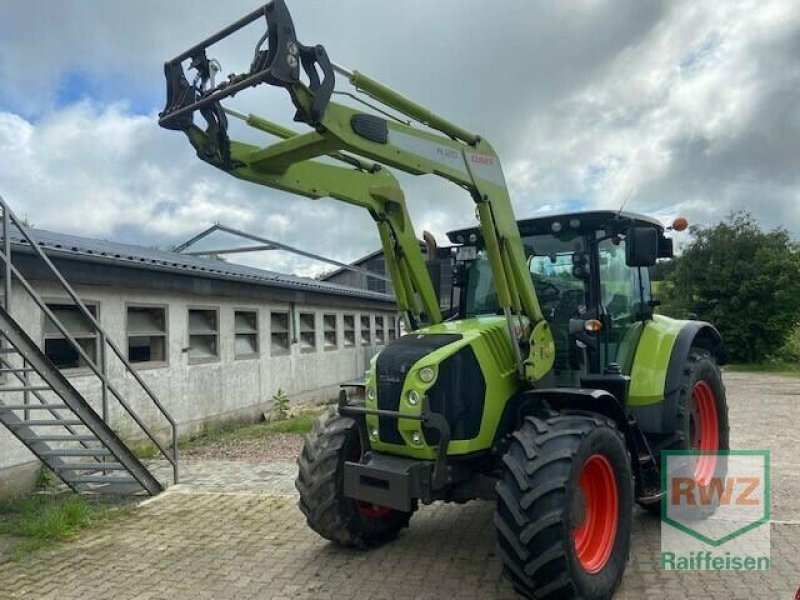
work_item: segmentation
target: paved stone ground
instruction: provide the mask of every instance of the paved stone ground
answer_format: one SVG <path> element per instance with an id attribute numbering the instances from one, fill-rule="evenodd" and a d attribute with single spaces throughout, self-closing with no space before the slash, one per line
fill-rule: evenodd
<path id="1" fill-rule="evenodd" d="M 297 507 L 293 487 L 294 465 L 286 464 L 255 465 L 243 462 L 186 463 L 183 484 L 142 505 L 131 516 L 103 528 L 87 531 L 75 540 L 16 563 L 0 564 L 0 598 L 95 599 L 189 599 L 193 600 L 294 598 L 423 599 L 513 599 L 515 594 L 501 577 L 499 561 L 495 554 L 491 502 L 474 502 L 461 506 L 434 505 L 422 508 L 396 542 L 368 553 L 339 549 L 321 540 L 307 528 Z M 658 520 L 640 513 L 635 516 L 632 558 L 617 598 L 792 599 L 800 581 L 800 487 L 794 432 L 800 422 L 800 380 L 753 374 L 730 374 L 725 376 L 731 408 L 732 438 L 734 448 L 766 448 L 772 450 L 773 476 L 772 570 L 767 573 L 663 572 L 656 565 L 660 541 Z"/>

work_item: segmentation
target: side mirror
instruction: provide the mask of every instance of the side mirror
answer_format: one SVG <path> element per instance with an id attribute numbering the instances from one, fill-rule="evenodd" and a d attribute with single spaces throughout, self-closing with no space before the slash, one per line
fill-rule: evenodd
<path id="1" fill-rule="evenodd" d="M 626 240 L 626 265 L 630 267 L 647 267 L 655 265 L 659 254 L 659 237 L 658 230 L 653 227 L 632 227 L 627 231 Z"/>

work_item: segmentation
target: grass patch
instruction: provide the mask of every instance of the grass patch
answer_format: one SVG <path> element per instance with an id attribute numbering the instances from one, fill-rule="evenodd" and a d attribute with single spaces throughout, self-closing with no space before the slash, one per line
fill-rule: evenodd
<path id="1" fill-rule="evenodd" d="M 243 425 L 233 425 L 211 426 L 204 429 L 202 433 L 190 439 L 179 441 L 179 448 L 195 448 L 230 439 L 253 439 L 278 434 L 303 434 L 310 431 L 314 422 L 324 409 L 319 408 L 301 412 L 286 419 Z"/>
<path id="2" fill-rule="evenodd" d="M 725 365 L 723 369 L 735 372 L 762 372 L 782 374 L 800 377 L 800 364 L 777 361 L 776 362 L 756 363 L 742 363 Z"/>
<path id="3" fill-rule="evenodd" d="M 51 543 L 68 539 L 78 531 L 86 528 L 98 522 L 107 520 L 113 515 L 120 515 L 127 511 L 119 504 L 108 500 L 86 498 L 74 493 L 64 493 L 56 495 L 44 494 L 6 499 L 0 499 L 0 535 L 9 535 L 21 539 L 14 552 L 14 558 L 18 559 Z"/>
<path id="4" fill-rule="evenodd" d="M 140 442 L 127 444 L 132 453 L 140 460 L 146 460 L 163 458 L 163 455 L 156 445 L 149 441 Z"/>

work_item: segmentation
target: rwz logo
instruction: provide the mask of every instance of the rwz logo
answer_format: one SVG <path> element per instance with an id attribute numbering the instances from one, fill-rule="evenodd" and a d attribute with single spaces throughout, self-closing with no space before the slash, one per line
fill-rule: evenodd
<path id="1" fill-rule="evenodd" d="M 680 556 L 725 546 L 725 551 L 733 555 L 757 555 L 763 558 L 769 556 L 770 483 L 769 452 L 762 450 L 731 450 L 708 452 L 685 450 L 667 450 L 662 453 L 662 490 L 661 499 L 662 537 L 662 554 Z"/>
<path id="2" fill-rule="evenodd" d="M 675 477 L 671 479 L 670 505 L 698 506 L 721 505 L 758 506 L 762 500 L 752 496 L 761 484 L 761 479 L 757 477 L 713 477 L 703 486 L 694 477 Z"/>

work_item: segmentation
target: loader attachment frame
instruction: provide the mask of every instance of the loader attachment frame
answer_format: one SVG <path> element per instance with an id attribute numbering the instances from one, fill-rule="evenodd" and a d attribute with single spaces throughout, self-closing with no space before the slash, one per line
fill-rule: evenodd
<path id="1" fill-rule="evenodd" d="M 399 307 L 408 314 L 411 327 L 423 320 L 436 324 L 442 320 L 439 305 L 398 183 L 387 171 L 371 161 L 416 175 L 435 174 L 468 191 L 475 203 L 500 306 L 506 319 L 520 379 L 536 382 L 551 371 L 555 352 L 552 334 L 542 314 L 530 274 L 500 160 L 491 145 L 481 137 L 449 121 L 362 73 L 331 63 L 323 47 L 299 44 L 284 0 L 274 0 L 166 63 L 167 104 L 158 121 L 163 127 L 184 131 L 201 159 L 241 179 L 314 198 L 328 196 L 366 208 L 377 223 Z M 244 89 L 264 83 L 286 88 L 296 109 L 295 120 L 309 125 L 313 130 L 298 134 L 254 115 L 241 115 L 221 106 L 221 101 Z M 214 76 L 220 66 L 206 54 L 209 47 L 264 16 L 267 28 L 257 44 L 249 71 L 217 84 Z M 344 76 L 350 84 L 388 110 L 394 110 L 426 126 L 427 130 L 397 119 L 386 118 L 387 111 L 379 108 L 380 116 L 331 101 L 337 73 Z M 229 140 L 227 116 L 241 117 L 248 125 L 280 137 L 281 141 L 261 148 Z M 313 159 L 324 156 L 348 163 L 348 167 L 333 166 Z M 208 124 L 205 132 L 193 123 L 193 113 L 199 111 Z M 184 61 L 197 73 L 191 85 L 184 73 Z"/>
<path id="2" fill-rule="evenodd" d="M 273 0 L 165 63 L 165 74 L 167 81 L 167 103 L 158 123 L 165 128 L 183 130 L 190 124 L 193 112 L 214 109 L 222 99 L 233 96 L 243 89 L 265 83 L 281 86 L 299 81 L 301 66 L 309 82 L 308 87 L 316 98 L 302 120 L 312 122 L 319 118 L 333 91 L 334 75 L 332 66 L 322 46 L 307 47 L 297 41 L 291 16 L 282 0 Z M 247 72 L 229 75 L 226 80 L 216 83 L 216 75 L 220 70 L 219 64 L 207 55 L 208 48 L 261 18 L 265 20 L 266 30 L 256 45 L 252 62 Z M 198 72 L 190 85 L 183 63 L 189 61 L 188 69 Z M 320 78 L 317 67 L 321 70 L 324 77 Z"/>

